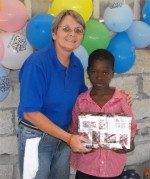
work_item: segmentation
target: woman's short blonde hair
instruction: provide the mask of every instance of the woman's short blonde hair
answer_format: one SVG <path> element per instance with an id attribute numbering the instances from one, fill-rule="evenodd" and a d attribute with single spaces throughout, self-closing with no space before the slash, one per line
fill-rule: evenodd
<path id="1" fill-rule="evenodd" d="M 64 10 L 60 12 L 55 18 L 52 25 L 52 31 L 54 34 L 57 30 L 61 22 L 65 16 L 69 15 L 77 22 L 81 25 L 82 25 L 84 31 L 85 29 L 85 24 L 84 20 L 81 15 L 77 12 L 73 10 Z"/>

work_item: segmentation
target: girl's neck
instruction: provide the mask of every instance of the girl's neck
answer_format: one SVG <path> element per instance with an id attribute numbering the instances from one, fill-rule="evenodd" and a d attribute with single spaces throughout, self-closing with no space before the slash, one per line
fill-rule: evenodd
<path id="1" fill-rule="evenodd" d="M 93 95 L 100 96 L 100 97 L 110 93 L 111 92 L 111 88 L 109 87 L 108 86 L 106 90 L 106 88 L 104 89 L 98 90 L 92 87 L 91 91 L 91 95 Z"/>
<path id="2" fill-rule="evenodd" d="M 98 106 L 102 108 L 112 97 L 115 91 L 115 90 L 109 87 L 108 89 L 100 90 L 95 90 L 93 87 L 90 93 L 90 95 L 92 99 Z"/>

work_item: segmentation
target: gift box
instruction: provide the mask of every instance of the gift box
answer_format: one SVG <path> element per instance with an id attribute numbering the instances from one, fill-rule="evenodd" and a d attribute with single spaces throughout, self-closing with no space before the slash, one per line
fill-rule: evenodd
<path id="1" fill-rule="evenodd" d="M 84 143 L 82 144 L 88 148 L 97 148 L 100 146 L 104 148 L 108 148 L 110 149 L 115 148 L 120 149 L 124 146 L 128 149 L 130 149 L 131 131 L 131 117 L 126 115 L 127 114 L 121 114 L 101 113 L 94 113 L 82 112 L 78 117 L 78 134 L 83 136 L 89 139 L 91 141 L 88 143 Z"/>

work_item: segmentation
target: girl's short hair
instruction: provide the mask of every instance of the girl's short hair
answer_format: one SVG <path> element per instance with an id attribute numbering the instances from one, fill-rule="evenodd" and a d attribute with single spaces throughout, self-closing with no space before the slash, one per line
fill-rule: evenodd
<path id="1" fill-rule="evenodd" d="M 101 61 L 105 60 L 109 62 L 108 63 L 112 66 L 113 71 L 114 69 L 114 63 L 115 59 L 112 53 L 109 51 L 105 49 L 98 49 L 94 50 L 89 56 L 88 65 L 88 71 L 89 69 L 93 64 L 96 60 L 100 60 Z"/>

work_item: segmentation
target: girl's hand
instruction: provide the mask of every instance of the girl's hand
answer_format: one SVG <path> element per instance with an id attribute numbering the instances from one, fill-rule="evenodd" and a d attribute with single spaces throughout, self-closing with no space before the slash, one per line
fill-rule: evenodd
<path id="1" fill-rule="evenodd" d="M 130 152 L 130 149 L 125 148 L 125 147 L 124 145 L 122 149 L 112 149 L 114 152 L 119 153 L 121 154 Z"/>
<path id="2" fill-rule="evenodd" d="M 125 146 L 121 146 L 124 148 L 120 149 L 112 149 L 114 152 L 119 153 L 127 153 L 133 151 L 135 149 L 134 138 L 131 138 L 130 150 L 129 148 L 128 150 Z"/>

